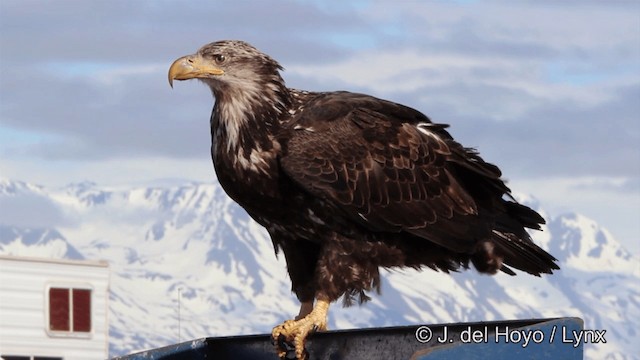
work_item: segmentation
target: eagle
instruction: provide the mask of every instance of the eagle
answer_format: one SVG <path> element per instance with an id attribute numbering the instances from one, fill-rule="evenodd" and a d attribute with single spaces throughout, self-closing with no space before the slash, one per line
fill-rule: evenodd
<path id="1" fill-rule="evenodd" d="M 277 61 L 244 41 L 224 40 L 205 45 L 194 54 L 178 58 L 170 67 L 168 74 L 170 86 L 176 80 L 198 79 L 208 85 L 215 100 L 210 120 L 212 160 L 217 177 L 225 192 L 270 234 L 276 253 L 284 254 L 293 291 L 301 303 L 299 315 L 273 328 L 272 339 L 280 357 L 306 358 L 305 340 L 310 333 L 326 330 L 329 305 L 341 298 L 346 306 L 367 301 L 371 292 L 380 290 L 380 268 L 427 268 L 447 272 L 474 267 L 479 273 L 494 274 L 500 271 L 513 276 L 515 269 L 537 276 L 559 269 L 554 257 L 533 243 L 526 229 L 540 229 L 545 220 L 535 211 L 514 199 L 497 166 L 485 161 L 476 150 L 463 146 L 452 138 L 445 124 L 435 123 L 416 109 L 368 95 L 344 91 L 314 92 L 288 88 L 280 73 L 284 69 Z"/>

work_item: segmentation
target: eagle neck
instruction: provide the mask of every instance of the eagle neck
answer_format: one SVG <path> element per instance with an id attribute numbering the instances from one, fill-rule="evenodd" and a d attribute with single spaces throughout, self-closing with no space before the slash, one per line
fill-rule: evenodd
<path id="1" fill-rule="evenodd" d="M 211 121 L 211 132 L 213 145 L 212 152 L 214 162 L 224 159 L 231 162 L 231 166 L 238 171 L 251 171 L 265 172 L 270 158 L 275 158 L 279 146 L 275 141 L 273 135 L 279 127 L 279 121 L 289 108 L 291 103 L 289 91 L 279 82 L 272 82 L 258 86 L 246 86 L 238 89 L 228 88 L 223 91 L 213 91 L 216 99 Z"/>

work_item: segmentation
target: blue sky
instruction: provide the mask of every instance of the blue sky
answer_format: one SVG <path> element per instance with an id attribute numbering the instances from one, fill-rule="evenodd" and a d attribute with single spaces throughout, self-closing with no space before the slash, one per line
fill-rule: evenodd
<path id="1" fill-rule="evenodd" d="M 437 122 L 452 124 L 451 133 L 466 146 L 477 147 L 486 159 L 500 166 L 514 191 L 535 195 L 553 216 L 566 211 L 578 211 L 598 221 L 635 254 L 640 254 L 640 18 L 640 1 L 518 1 L 355 1 L 225 1 L 209 2 L 145 1 L 17 1 L 0 0 L 0 173 L 3 177 L 51 186 L 87 180 L 103 185 L 139 185 L 167 177 L 212 182 L 208 120 L 213 100 L 208 90 L 196 82 L 180 83 L 171 91 L 165 74 L 171 61 L 217 39 L 245 39 L 280 61 L 286 69 L 283 75 L 290 86 L 311 90 L 349 90 L 363 92 L 416 107 Z"/>

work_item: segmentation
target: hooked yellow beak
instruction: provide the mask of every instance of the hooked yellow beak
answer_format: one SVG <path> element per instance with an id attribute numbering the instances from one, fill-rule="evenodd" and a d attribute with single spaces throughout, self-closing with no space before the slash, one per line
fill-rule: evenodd
<path id="1" fill-rule="evenodd" d="M 179 58 L 173 62 L 169 69 L 168 78 L 170 86 L 173 87 L 173 80 L 186 80 L 196 78 L 203 78 L 210 77 L 213 75 L 220 75 L 224 74 L 224 70 L 212 65 L 199 54 L 194 54 Z"/>

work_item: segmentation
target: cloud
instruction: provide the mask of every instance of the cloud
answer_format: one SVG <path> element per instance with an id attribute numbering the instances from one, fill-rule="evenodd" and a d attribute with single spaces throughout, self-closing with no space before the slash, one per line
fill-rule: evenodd
<path id="1" fill-rule="evenodd" d="M 342 5 L 339 11 L 305 2 L 285 1 L 274 3 L 259 1 L 224 2 L 194 1 L 180 4 L 166 1 L 134 2 L 119 0 L 104 2 L 90 2 L 79 0 L 70 0 L 62 4 L 52 1 L 39 1 L 35 7 L 32 2 L 2 2 L 1 23 L 3 48 L 13 50 L 1 56 L 11 63 L 21 63 L 27 60 L 34 62 L 51 60 L 70 61 L 127 62 L 131 63 L 154 62 L 163 58 L 168 61 L 178 52 L 194 51 L 203 44 L 222 38 L 240 38 L 262 45 L 272 44 L 274 49 L 286 50 L 315 47 L 315 55 L 309 52 L 291 52 L 291 56 L 304 55 L 304 60 L 322 59 L 323 49 L 327 56 L 337 56 L 341 53 L 323 44 L 323 38 L 316 35 L 328 32 L 348 32 L 363 28 L 366 24 L 354 12 L 353 6 Z"/>
<path id="2" fill-rule="evenodd" d="M 640 114 L 632 102 L 640 96 L 640 84 L 635 86 L 615 88 L 616 96 L 610 100 L 596 105 L 560 100 L 541 103 L 526 112 L 515 121 L 478 120 L 472 118 L 467 114 L 460 130 L 462 138 L 475 141 L 478 146 L 489 159 L 497 159 L 504 167 L 521 176 L 542 177 L 551 175 L 640 177 L 640 149 L 637 145 L 640 138 L 640 125 L 636 120 Z"/>
<path id="3" fill-rule="evenodd" d="M 589 181 L 575 184 L 573 188 L 578 191 L 590 190 L 614 192 L 624 194 L 631 194 L 640 195 L 640 178 L 622 178 L 606 179 L 596 178 Z"/>
<path id="4" fill-rule="evenodd" d="M 70 223 L 59 206 L 47 198 L 33 194 L 20 194 L 15 196 L 0 196 L 0 209 L 2 209 L 0 219 L 0 225 L 34 228 L 52 228 L 60 225 Z"/>
<path id="5" fill-rule="evenodd" d="M 532 178 L 515 178 L 509 184 L 512 189 L 517 192 L 524 191 L 528 193 L 535 194 L 546 211 L 553 217 L 566 213 L 578 213 L 597 220 L 599 224 L 611 231 L 615 238 L 634 254 L 640 254 L 640 243 L 637 236 L 640 232 L 640 224 L 637 220 L 640 215 L 640 191 L 638 191 L 638 178 L 606 177 L 607 176 L 591 177 L 574 176 L 561 177 L 555 176 Z"/>
<path id="6" fill-rule="evenodd" d="M 138 156 L 125 159 L 117 158 L 98 161 L 43 161 L 37 158 L 16 159 L 3 157 L 0 163 L 0 174 L 9 176 L 13 179 L 27 179 L 33 183 L 45 184 L 52 187 L 62 187 L 71 182 L 84 181 L 93 181 L 101 185 L 126 186 L 138 185 L 146 186 L 155 180 L 165 178 L 172 178 L 178 176 L 186 182 L 196 180 L 208 183 L 216 182 L 214 171 L 209 153 L 201 153 L 199 158 L 188 159 L 157 157 L 144 157 Z"/>
<path id="7" fill-rule="evenodd" d="M 2 47 L 0 70 L 3 74 L 0 95 L 3 101 L 0 117 L 0 132 L 33 134 L 31 140 L 0 147 L 3 156 L 14 157 L 27 156 L 50 160 L 101 160 L 142 156 L 163 156 L 181 158 L 192 158 L 209 152 L 208 118 L 212 105 L 211 95 L 199 85 L 181 86 L 179 91 L 171 91 L 167 84 L 166 73 L 168 66 L 176 57 L 193 52 L 203 44 L 221 38 L 243 38 L 268 48 L 272 54 L 289 62 L 335 61 L 350 51 L 341 44 L 324 42 L 321 34 L 326 31 L 336 34 L 345 31 L 363 32 L 364 25 L 347 6 L 337 13 L 313 4 L 295 2 L 272 4 L 265 2 L 212 3 L 204 2 L 183 4 L 116 1 L 107 3 L 99 2 L 69 1 L 62 6 L 53 2 L 38 3 L 38 11 L 29 3 L 1 3 L 0 40 Z"/>
<path id="8" fill-rule="evenodd" d="M 173 91 L 167 86 L 166 69 L 172 60 L 218 38 L 244 38 L 268 52 L 288 68 L 284 75 L 290 85 L 313 90 L 343 89 L 370 93 L 415 107 L 439 122 L 452 123 L 452 133 L 466 145 L 478 147 L 487 158 L 521 175 L 540 176 L 564 174 L 638 176 L 631 164 L 638 158 L 638 89 L 640 85 L 637 16 L 638 5 L 619 3 L 609 7 L 596 2 L 585 5 L 536 2 L 510 4 L 480 1 L 468 3 L 412 2 L 359 2 L 348 5 L 336 2 L 290 2 L 274 4 L 261 1 L 175 3 L 169 2 L 98 2 L 74 1 L 64 3 L 40 2 L 37 12 L 29 2 L 1 2 L 0 18 L 0 69 L 2 73 L 0 127 L 4 137 L 27 134 L 0 147 L 3 156 L 15 160 L 33 158 L 45 161 L 112 161 L 156 156 L 176 160 L 196 159 L 209 152 L 208 118 L 212 105 L 212 95 L 200 83 L 182 83 Z"/>

